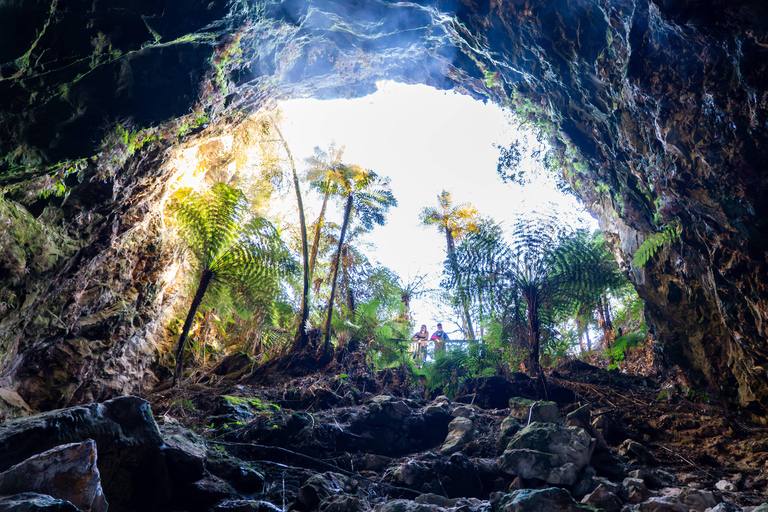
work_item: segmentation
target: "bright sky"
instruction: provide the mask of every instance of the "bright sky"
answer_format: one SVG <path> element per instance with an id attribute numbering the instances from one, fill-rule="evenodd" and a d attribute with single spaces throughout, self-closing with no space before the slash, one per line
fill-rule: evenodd
<path id="1" fill-rule="evenodd" d="M 301 171 L 305 157 L 312 155 L 315 145 L 325 149 L 333 141 L 346 147 L 343 161 L 374 170 L 379 176 L 388 176 L 399 206 L 390 211 L 387 225 L 375 228 L 370 239 L 376 246 L 369 258 L 397 272 L 405 283 L 422 274 L 429 274 L 426 286 L 434 288 L 439 285 L 445 257 L 445 236 L 434 227 L 422 227 L 418 221 L 422 207 L 437 205 L 437 197 L 443 189 L 452 193 L 455 204 L 469 202 L 483 215 L 511 227 L 515 218 L 523 212 L 542 208 L 552 201 L 563 214 L 564 223 L 586 222 L 589 229 L 597 229 L 597 224 L 572 197 L 566 197 L 555 190 L 552 183 L 541 180 L 525 187 L 505 184 L 497 177 L 496 165 L 499 154 L 493 143 L 506 146 L 517 134 L 503 111 L 492 103 L 484 104 L 469 97 L 420 85 L 407 85 L 380 81 L 376 94 L 353 100 L 323 100 L 305 99 L 282 102 L 280 106 L 284 118 L 283 131 Z M 424 323 L 432 333 L 440 320 L 449 334 L 458 328 L 443 308 L 424 300 L 413 300 L 412 317 L 417 326 Z"/>

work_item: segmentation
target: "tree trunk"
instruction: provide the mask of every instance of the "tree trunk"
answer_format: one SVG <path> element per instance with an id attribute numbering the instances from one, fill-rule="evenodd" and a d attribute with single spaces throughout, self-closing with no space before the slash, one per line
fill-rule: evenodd
<path id="1" fill-rule="evenodd" d="M 294 186 L 297 198 L 297 204 L 299 212 L 302 244 L 303 270 L 304 275 L 300 324 L 299 325 L 299 334 L 296 338 L 296 343 L 294 349 L 300 350 L 306 347 L 309 343 L 309 341 L 306 329 L 309 315 L 309 280 L 310 282 L 307 232 L 303 202 L 300 190 L 298 175 L 293 158 L 288 145 L 274 118 L 270 118 L 273 126 L 277 132 L 283 144 L 285 150 L 288 156 L 292 171 Z"/>
<path id="2" fill-rule="evenodd" d="M 602 296 L 598 299 L 598 310 L 601 317 L 601 321 L 603 333 L 603 337 L 605 348 L 610 348 L 613 346 L 615 339 L 609 308 L 606 297 Z"/>
<path id="3" fill-rule="evenodd" d="M 341 251 L 344 241 L 346 231 L 351 213 L 353 202 L 353 193 L 348 196 L 343 223 L 335 258 L 332 276 L 331 291 L 328 308 L 328 315 L 325 330 L 325 351 L 328 352 L 330 341 L 330 332 L 334 298 L 335 294 L 338 272 L 341 255 Z"/>
<path id="4" fill-rule="evenodd" d="M 309 280 L 311 280 L 313 276 L 319 247 L 321 232 L 328 200 L 330 193 L 326 192 L 324 196 L 320 213 L 318 218 L 313 241 L 309 264 Z"/>
<path id="5" fill-rule="evenodd" d="M 176 354 L 176 363 L 172 385 L 175 386 L 181 379 L 183 364 L 184 353 L 187 343 L 188 335 L 195 317 L 196 313 L 213 276 L 212 270 L 205 270 L 202 275 L 197 289 L 181 333 Z"/>
<path id="6" fill-rule="evenodd" d="M 353 322 L 354 320 L 356 306 L 354 298 L 354 293 L 350 283 L 349 270 L 350 263 L 349 260 L 349 247 L 347 243 L 342 250 L 342 259 L 341 263 L 342 267 L 342 273 L 343 285 L 346 291 L 346 296 L 347 308 L 351 315 Z"/>
<path id="7" fill-rule="evenodd" d="M 531 368 L 528 369 L 530 377 L 536 376 L 540 374 L 539 354 L 540 332 L 540 323 L 538 315 L 538 305 L 535 297 L 528 301 L 528 313 L 530 344 L 530 350 L 529 359 Z"/>

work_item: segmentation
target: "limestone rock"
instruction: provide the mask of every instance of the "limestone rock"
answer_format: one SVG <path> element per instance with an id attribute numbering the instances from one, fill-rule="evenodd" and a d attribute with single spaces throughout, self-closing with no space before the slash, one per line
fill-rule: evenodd
<path id="1" fill-rule="evenodd" d="M 107 512 L 108 505 L 102 490 L 99 472 L 96 464 L 97 460 L 96 443 L 90 439 L 81 443 L 62 445 L 34 456 L 14 466 L 0 474 L 0 495 L 9 495 L 29 492 L 47 495 L 57 499 L 68 501 L 84 512 Z"/>
<path id="2" fill-rule="evenodd" d="M 473 438 L 475 427 L 474 423 L 466 417 L 458 416 L 451 421 L 448 427 L 449 432 L 440 450 L 441 454 L 450 454 L 460 450 Z"/>
<path id="3" fill-rule="evenodd" d="M 535 401 L 516 397 L 509 399 L 510 416 L 514 417 L 524 425 L 534 422 L 553 423 L 557 423 L 559 411 L 556 403 L 552 402 Z"/>
<path id="4" fill-rule="evenodd" d="M 565 428 L 549 423 L 533 423 L 517 433 L 510 441 L 502 457 L 501 468 L 507 473 L 528 478 L 538 478 L 553 484 L 574 485 L 578 479 L 579 473 L 589 464 L 595 441 L 581 428 Z"/>

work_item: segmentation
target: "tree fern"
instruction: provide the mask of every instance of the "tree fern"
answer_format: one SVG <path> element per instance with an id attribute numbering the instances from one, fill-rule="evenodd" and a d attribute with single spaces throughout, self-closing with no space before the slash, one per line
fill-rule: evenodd
<path id="1" fill-rule="evenodd" d="M 220 301 L 229 295 L 231 303 L 239 303 L 252 311 L 260 310 L 264 314 L 274 299 L 279 297 L 279 278 L 295 270 L 296 264 L 281 239 L 277 230 L 264 218 L 247 218 L 246 202 L 242 192 L 223 183 L 216 183 L 208 192 L 196 193 L 189 189 L 181 189 L 169 209 L 174 213 L 180 233 L 196 263 L 197 288 L 179 339 L 174 376 L 174 384 L 180 380 L 187 337 L 197 311 L 207 294 Z"/>
<path id="2" fill-rule="evenodd" d="M 633 262 L 636 267 L 642 267 L 665 245 L 672 243 L 680 238 L 681 226 L 679 220 L 675 219 L 674 221 L 664 227 L 663 231 L 651 234 L 640 246 L 633 257 Z"/>

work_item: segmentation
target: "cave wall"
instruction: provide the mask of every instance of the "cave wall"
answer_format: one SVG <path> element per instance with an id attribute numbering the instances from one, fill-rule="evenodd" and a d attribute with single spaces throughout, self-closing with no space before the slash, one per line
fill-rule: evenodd
<path id="1" fill-rule="evenodd" d="M 14 33 L 13 43 L 0 49 L 0 181 L 9 207 L 31 210 L 46 233 L 37 247 L 50 247 L 53 237 L 69 240 L 68 249 L 45 260 L 14 237 L 0 239 L 17 257 L 1 259 L 4 297 L 16 296 L 0 319 L 0 349 L 5 352 L 0 380 L 39 407 L 133 391 L 156 381 L 155 367 L 160 351 L 157 315 L 172 303 L 163 285 L 173 262 L 157 233 L 155 203 L 164 192 L 169 174 L 164 166 L 174 147 L 188 143 L 275 99 L 286 97 L 355 97 L 371 92 L 380 77 L 452 89 L 510 106 L 547 132 L 566 161 L 566 178 L 598 218 L 618 258 L 646 301 L 648 322 L 669 361 L 689 371 L 697 384 L 761 416 L 768 405 L 766 365 L 768 254 L 766 235 L 768 172 L 768 8 L 760 2 L 661 0 L 553 0 L 390 2 L 123 2 L 78 5 L 22 1 L 1 9 L 0 33 Z M 680 235 L 640 268 L 631 259 L 648 236 L 672 226 Z M 33 193 L 62 178 L 73 190 L 65 202 Z M 113 300 L 96 291 L 87 308 L 71 308 L 98 282 Z M 131 140 L 115 136 L 116 127 L 130 127 Z M 74 161 L 78 172 L 62 173 Z"/>

